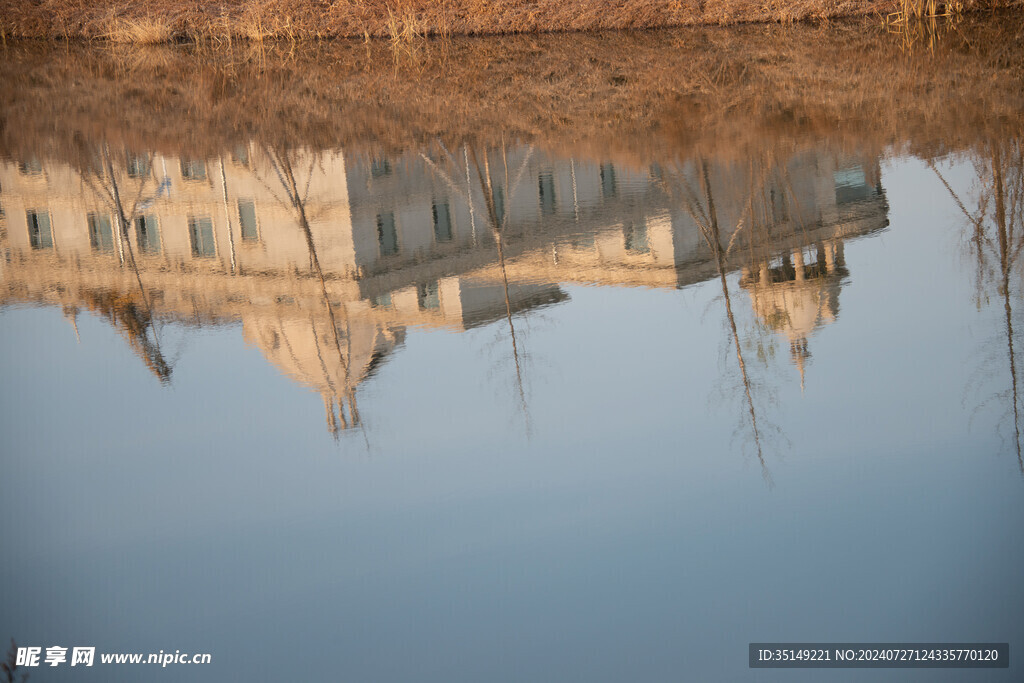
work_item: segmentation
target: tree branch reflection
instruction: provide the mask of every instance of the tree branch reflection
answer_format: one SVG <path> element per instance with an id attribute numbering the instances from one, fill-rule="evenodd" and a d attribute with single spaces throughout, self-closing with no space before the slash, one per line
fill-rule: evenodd
<path id="1" fill-rule="evenodd" d="M 1024 243 L 1024 155 L 1019 137 L 999 140 L 990 140 L 974 156 L 974 166 L 979 188 L 975 200 L 976 208 L 971 212 L 933 162 L 930 166 L 970 225 L 969 248 L 976 263 L 975 298 L 979 309 L 988 298 L 987 292 L 992 289 L 1002 305 L 1002 323 L 1004 330 L 1005 357 L 1010 379 L 1010 386 L 1007 399 L 1010 405 L 1008 412 L 1012 422 L 1014 448 L 1020 471 L 1024 475 L 1024 459 L 1022 455 L 1019 374 L 1015 341 L 1013 304 L 1015 297 L 1020 295 L 1019 282 L 1020 258 Z"/>

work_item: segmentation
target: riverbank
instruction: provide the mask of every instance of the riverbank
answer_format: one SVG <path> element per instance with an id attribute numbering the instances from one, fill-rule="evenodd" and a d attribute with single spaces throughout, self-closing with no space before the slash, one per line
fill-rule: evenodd
<path id="1" fill-rule="evenodd" d="M 0 156 L 18 159 L 40 154 L 86 168 L 98 143 L 121 149 L 208 158 L 249 142 L 276 148 L 365 150 L 368 156 L 393 154 L 439 139 L 452 148 L 468 141 L 524 141 L 564 155 L 637 164 L 699 153 L 740 160 L 764 146 L 788 148 L 825 137 L 838 147 L 872 152 L 907 145 L 924 156 L 941 155 L 1024 130 L 1024 33 L 1020 22 L 967 19 L 919 49 L 908 49 L 869 19 L 826 26 L 739 26 L 729 30 L 704 28 L 577 35 L 572 42 L 557 34 L 486 39 L 458 38 L 394 50 L 384 42 L 324 41 L 296 51 L 286 44 L 225 49 L 200 46 L 119 47 L 85 42 L 59 49 L 41 42 L 10 43 L 0 62 L 0 89 L 8 94 L 0 108 Z"/>
<path id="2" fill-rule="evenodd" d="M 434 35 L 440 36 L 638 29 L 693 25 L 716 25 L 756 22 L 790 22 L 870 15 L 882 17 L 925 9 L 931 0 L 615 0 L 423 0 L 155 0 L 0 0 L 0 34 L 6 38 L 94 39 L 133 43 L 191 42 L 282 39 L 291 40 L 354 37 L 385 37 L 397 40 Z M 931 5 L 934 13 L 965 12 L 1024 6 L 1024 0 L 960 0 Z"/>

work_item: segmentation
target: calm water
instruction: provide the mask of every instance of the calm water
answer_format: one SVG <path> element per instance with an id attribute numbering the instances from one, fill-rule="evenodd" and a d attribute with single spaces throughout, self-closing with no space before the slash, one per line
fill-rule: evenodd
<path id="1" fill-rule="evenodd" d="M 751 132 L 751 143 L 716 148 L 715 130 L 620 151 L 612 124 L 606 149 L 519 134 L 433 135 L 395 145 L 364 132 L 342 144 L 271 140 L 239 123 L 223 137 L 207 123 L 181 120 L 177 139 L 146 142 L 144 122 L 124 123 L 62 147 L 63 130 L 15 144 L 11 103 L 0 175 L 0 372 L 2 376 L 0 636 L 31 646 L 95 646 L 98 652 L 209 652 L 209 665 L 40 667 L 32 680 L 137 681 L 309 680 L 314 681 L 1019 680 L 1024 640 L 1024 490 L 1019 411 L 1024 176 L 1018 118 L 972 137 L 953 124 L 895 134 L 842 127 Z M 748 642 L 1010 642 L 1009 671 L 776 671 L 747 669 Z M 66 55 L 7 56 L 7 78 L 25 64 L 47 72 Z M 758 124 L 735 112 L 737 131 Z"/>

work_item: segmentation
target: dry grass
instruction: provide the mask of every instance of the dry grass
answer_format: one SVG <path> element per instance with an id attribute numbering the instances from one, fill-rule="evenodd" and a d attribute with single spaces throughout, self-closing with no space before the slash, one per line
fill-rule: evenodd
<path id="1" fill-rule="evenodd" d="M 99 37 L 117 43 L 128 43 L 144 45 L 149 45 L 169 42 L 175 36 L 170 24 L 165 18 L 144 17 L 132 18 L 113 17 L 108 21 L 109 31 Z"/>
<path id="2" fill-rule="evenodd" d="M 161 40 L 188 40 L 198 42 L 229 42 L 233 40 L 304 39 L 375 36 L 402 41 L 429 35 L 496 34 L 618 29 L 746 22 L 787 22 L 857 15 L 884 15 L 898 13 L 905 17 L 949 11 L 967 11 L 995 7 L 1022 6 L 1024 0 L 958 0 L 944 3 L 935 0 L 616 0 L 326 0 L 134 0 L 0 0 L 0 34 L 17 38 L 82 38 L 145 42 Z"/>
<path id="3" fill-rule="evenodd" d="M 401 10 L 392 10 L 389 6 L 386 24 L 388 37 L 394 46 L 405 42 L 412 41 L 426 37 L 431 29 L 415 12 L 409 9 Z"/>
<path id="4" fill-rule="evenodd" d="M 21 158 L 32 154 L 85 163 L 98 141 L 117 149 L 215 157 L 246 141 L 278 147 L 393 153 L 439 139 L 453 146 L 465 141 L 520 140 L 571 156 L 641 162 L 696 151 L 719 157 L 744 158 L 752 148 L 797 146 L 809 140 L 828 140 L 836 148 L 878 151 L 896 143 L 926 156 L 972 147 L 978 140 L 1024 129 L 1024 35 L 1018 23 L 967 20 L 941 37 L 934 51 L 907 51 L 875 21 L 809 26 L 742 26 L 729 29 L 680 29 L 658 32 L 581 34 L 568 41 L 561 35 L 515 36 L 494 40 L 455 38 L 396 53 L 386 42 L 314 42 L 297 51 L 288 45 L 150 47 L 84 44 L 59 50 L 29 42 L 10 46 L 0 62 L 0 155 Z"/>
<path id="5" fill-rule="evenodd" d="M 961 17 L 968 4 L 968 0 L 953 0 L 949 2 L 940 2 L 940 0 L 899 0 L 895 9 L 886 15 L 886 21 L 888 25 L 906 28 L 913 22 L 923 20 L 933 20 L 941 18 L 947 18 L 952 19 Z"/>

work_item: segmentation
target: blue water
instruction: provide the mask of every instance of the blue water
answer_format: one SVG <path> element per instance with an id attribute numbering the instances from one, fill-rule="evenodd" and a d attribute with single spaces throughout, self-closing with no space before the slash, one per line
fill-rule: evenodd
<path id="1" fill-rule="evenodd" d="M 829 680 L 1017 680 L 1023 647 L 1024 494 L 1014 381 L 1023 327 L 1020 261 L 1008 258 L 1010 290 L 1003 292 L 998 233 L 991 208 L 981 221 L 989 239 L 981 260 L 970 248 L 974 228 L 927 162 L 891 150 L 879 159 L 875 186 L 861 174 L 807 174 L 804 181 L 831 183 L 870 218 L 840 241 L 843 264 L 821 289 L 749 284 L 740 270 L 758 266 L 731 253 L 721 280 L 693 218 L 644 173 L 618 174 L 617 196 L 644 197 L 648 233 L 631 255 L 604 255 L 582 270 L 565 260 L 539 265 L 552 249 L 641 238 L 616 215 L 616 199 L 597 195 L 548 219 L 543 208 L 507 230 L 507 297 L 493 228 L 475 205 L 482 232 L 422 277 L 412 254 L 362 256 L 363 281 L 322 255 L 336 315 L 375 320 L 382 358 L 350 384 L 360 417 L 328 421 L 316 370 L 302 375 L 251 324 L 311 326 L 324 349 L 332 344 L 316 279 L 304 264 L 309 302 L 257 303 L 295 290 L 283 273 L 252 276 L 258 289 L 222 308 L 200 301 L 191 317 L 163 279 L 141 336 L 156 341 L 172 372 L 162 382 L 111 316 L 60 291 L 47 278 L 73 283 L 128 269 L 111 252 L 69 271 L 17 241 L 16 191 L 6 186 L 5 304 L 0 313 L 0 450 L 4 454 L 0 486 L 0 634 L 24 646 L 95 646 L 99 652 L 210 652 L 208 665 L 103 665 L 33 669 L 33 680 L 129 681 L 268 680 L 418 681 Z M 1011 669 L 889 672 L 749 670 L 747 643 L 758 642 L 1010 642 Z M 988 182 L 984 165 L 968 154 L 939 159 L 936 168 L 973 209 Z M 820 236 L 760 242 L 775 268 L 796 248 L 825 269 Z M 642 260 L 657 250 L 655 226 L 664 209 L 679 245 L 667 269 Z M 449 289 L 430 289 L 437 278 L 461 278 L 464 310 L 475 295 L 485 301 L 473 315 L 448 316 Z M 234 271 L 221 245 L 212 283 L 247 276 L 239 234 Z M 422 169 L 406 179 L 409 197 L 435 197 L 441 182 Z M 351 231 L 358 236 L 358 216 L 393 195 L 351 192 Z M 790 346 L 806 301 L 824 302 L 803 338 L 809 355 Z M 726 198 L 717 205 L 725 245 L 743 208 Z M 184 299 L 209 288 L 201 271 L 175 275 Z M 272 260 L 275 230 L 297 230 L 267 213 L 260 228 Z M 469 207 L 452 191 L 458 242 Z M 786 302 L 773 316 L 759 314 L 755 296 Z M 1007 168 L 1007 193 L 1020 192 L 1021 168 Z M 153 290 L 163 271 L 146 265 L 139 278 Z M 323 352 L 324 376 L 340 377 L 337 362 Z M 1020 213 L 1009 226 L 1011 246 L 1021 239 Z M 128 297 L 136 282 L 128 277 L 113 288 Z M 728 165 L 711 165 L 712 182 L 728 174 Z M 571 160 L 548 156 L 556 175 Z M 835 227 L 824 218 L 801 234 Z M 410 228 L 398 246 L 413 249 Z M 357 351 L 341 353 L 355 369 Z"/>

